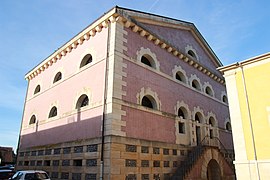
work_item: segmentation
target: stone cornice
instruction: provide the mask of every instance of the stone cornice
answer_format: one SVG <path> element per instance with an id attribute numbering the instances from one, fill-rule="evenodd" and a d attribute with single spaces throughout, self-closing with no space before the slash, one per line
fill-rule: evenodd
<path id="1" fill-rule="evenodd" d="M 81 45 L 86 41 L 93 37 L 100 32 L 105 28 L 107 28 L 109 23 L 113 23 L 117 21 L 118 22 L 123 24 L 126 28 L 130 28 L 134 32 L 140 34 L 140 36 L 145 37 L 149 41 L 159 46 L 163 49 L 167 50 L 167 52 L 172 54 L 188 64 L 193 67 L 197 69 L 208 76 L 221 84 L 225 84 L 223 77 L 220 77 L 209 70 L 203 66 L 198 62 L 190 57 L 181 52 L 177 49 L 164 40 L 163 40 L 152 33 L 144 29 L 138 25 L 131 21 L 123 17 L 116 13 L 117 6 L 97 20 L 77 35 L 56 51 L 52 54 L 36 67 L 28 73 L 27 73 L 25 77 L 27 80 L 31 80 L 50 66 L 51 66 L 58 61 L 64 56 L 72 51 L 72 50 L 77 48 L 77 46 Z"/>

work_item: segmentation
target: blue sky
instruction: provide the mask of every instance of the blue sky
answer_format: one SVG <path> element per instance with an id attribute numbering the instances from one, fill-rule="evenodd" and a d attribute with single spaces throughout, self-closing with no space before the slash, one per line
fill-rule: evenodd
<path id="1" fill-rule="evenodd" d="M 194 23 L 224 65 L 243 60 L 258 55 L 269 52 L 270 48 L 269 44 L 270 40 L 269 20 L 270 16 L 270 1 L 260 0 L 228 0 L 224 1 L 218 0 L 119 0 L 101 0 L 97 1 L 85 0 L 45 0 L 41 1 L 33 0 L 1 0 L 0 5 L 0 80 L 1 84 L 0 91 L 0 146 L 10 146 L 16 149 L 19 134 L 27 85 L 24 75 L 35 66 L 83 29 L 103 14 L 116 5 L 128 8 L 152 13 L 187 21 Z"/>

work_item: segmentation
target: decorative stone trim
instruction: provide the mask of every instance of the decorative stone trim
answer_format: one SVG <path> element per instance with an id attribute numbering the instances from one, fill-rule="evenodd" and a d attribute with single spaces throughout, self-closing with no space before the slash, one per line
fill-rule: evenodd
<path id="1" fill-rule="evenodd" d="M 84 94 L 88 96 L 89 101 L 88 105 L 89 103 L 89 106 L 92 101 L 92 92 L 90 88 L 86 87 L 84 87 L 81 91 L 77 92 L 73 102 L 73 109 L 77 110 L 76 109 L 76 106 L 77 102 L 80 97 L 80 96 Z M 87 106 L 83 107 L 82 106 L 81 110 L 85 108 L 87 108 Z"/>
<path id="2" fill-rule="evenodd" d="M 209 96 L 214 97 L 215 97 L 215 93 L 213 89 L 211 84 L 208 82 L 204 82 L 203 89 L 204 93 Z M 212 93 L 212 96 L 211 94 L 207 94 L 206 89 L 208 87 L 209 87 Z"/>
<path id="3" fill-rule="evenodd" d="M 195 119 L 195 115 L 198 111 L 202 116 L 202 122 L 199 123 L 204 124 L 205 122 L 205 118 L 203 110 L 198 106 L 196 108 L 195 106 L 192 113 L 192 117 L 194 121 Z"/>
<path id="4" fill-rule="evenodd" d="M 187 113 L 187 118 L 185 119 L 191 119 L 191 111 L 189 109 L 188 105 L 183 101 L 177 101 L 177 103 L 175 107 L 174 108 L 176 116 L 178 116 L 178 109 L 182 107 L 184 107 L 186 109 Z"/>
<path id="5" fill-rule="evenodd" d="M 184 78 L 183 83 L 187 83 L 188 79 L 185 71 L 181 66 L 176 66 L 176 64 L 173 70 L 172 69 L 173 78 L 176 79 L 176 74 L 177 72 L 181 72 L 183 75 L 185 79 Z"/>
<path id="6" fill-rule="evenodd" d="M 206 118 L 207 122 L 205 123 L 210 124 L 209 122 L 209 118 L 212 117 L 213 117 L 214 121 L 214 127 L 217 127 L 218 126 L 218 122 L 216 116 L 213 112 L 208 112 Z"/>
<path id="7" fill-rule="evenodd" d="M 196 57 L 193 57 L 189 55 L 190 57 L 198 61 L 200 61 L 199 58 L 199 57 L 196 51 L 191 45 L 187 45 L 185 48 L 185 52 L 188 56 L 188 51 L 190 50 L 194 53 Z"/>
<path id="8" fill-rule="evenodd" d="M 161 110 L 161 102 L 158 97 L 157 93 L 151 90 L 151 88 L 145 88 L 143 87 L 139 93 L 138 92 L 136 96 L 137 98 L 137 103 L 141 105 L 142 101 L 142 98 L 145 96 L 150 95 L 156 102 L 156 106 L 157 106 L 156 108 L 157 110 Z"/>
<path id="9" fill-rule="evenodd" d="M 197 80 L 199 84 L 200 88 L 200 92 L 202 90 L 202 86 L 200 80 L 197 76 L 196 74 L 191 74 L 191 76 L 189 80 L 190 86 L 191 88 L 192 86 L 192 84 L 193 80 Z"/>
<path id="10" fill-rule="evenodd" d="M 155 53 L 154 53 L 148 48 L 141 47 L 140 50 L 139 50 L 136 52 L 137 56 L 137 61 L 140 62 L 141 62 L 141 59 L 143 55 L 147 55 L 151 57 L 151 58 L 154 62 L 154 68 L 159 71 L 160 69 L 160 64 L 156 57 Z"/>

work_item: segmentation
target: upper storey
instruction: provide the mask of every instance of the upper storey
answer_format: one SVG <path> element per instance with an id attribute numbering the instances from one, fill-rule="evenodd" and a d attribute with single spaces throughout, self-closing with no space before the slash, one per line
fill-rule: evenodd
<path id="1" fill-rule="evenodd" d="M 218 82 L 224 85 L 224 80 L 220 73 L 215 68 L 222 66 L 222 65 L 212 50 L 194 25 L 194 24 L 165 17 L 127 9 L 119 7 L 115 7 L 98 19 L 61 47 L 28 73 L 24 76 L 27 80 L 31 80 L 56 63 L 78 46 L 83 45 L 88 40 L 104 29 L 108 27 L 108 24 L 116 22 L 122 23 L 126 28 L 130 28 L 134 32 L 138 33 L 143 37 L 159 46 L 188 64 L 193 67 L 204 73 Z M 192 46 L 188 45 L 192 43 Z"/>

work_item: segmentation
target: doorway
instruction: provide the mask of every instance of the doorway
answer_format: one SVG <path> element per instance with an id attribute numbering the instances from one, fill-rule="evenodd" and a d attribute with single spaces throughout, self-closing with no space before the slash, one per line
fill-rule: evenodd
<path id="1" fill-rule="evenodd" d="M 218 163 L 215 159 L 211 159 L 208 164 L 207 169 L 207 180 L 221 180 L 221 171 L 220 167 Z"/>

